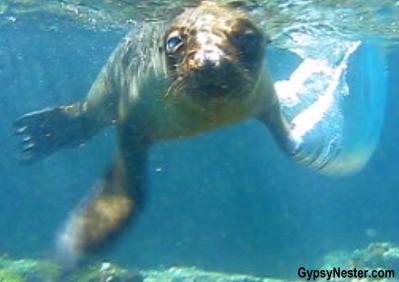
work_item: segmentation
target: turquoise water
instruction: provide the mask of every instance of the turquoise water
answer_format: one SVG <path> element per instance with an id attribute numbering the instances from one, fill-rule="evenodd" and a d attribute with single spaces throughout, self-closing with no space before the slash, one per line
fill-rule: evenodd
<path id="1" fill-rule="evenodd" d="M 399 107 L 397 82 L 399 57 L 397 45 L 380 44 L 373 35 L 372 42 L 356 52 L 349 61 L 347 81 L 352 94 L 357 89 L 371 89 L 365 101 L 375 106 L 387 99 L 384 111 L 385 121 L 379 126 L 381 137 L 367 165 L 358 173 L 343 177 L 323 176 L 295 164 L 282 154 L 265 128 L 254 121 L 209 133 L 192 139 L 154 145 L 150 153 L 148 199 L 145 210 L 136 223 L 115 243 L 98 255 L 95 259 L 109 259 L 129 267 L 152 268 L 180 265 L 223 271 L 248 273 L 267 276 L 295 277 L 299 266 L 318 268 L 324 255 L 335 250 L 352 250 L 376 241 L 398 242 L 399 205 L 398 139 Z M 70 211 L 90 189 L 91 185 L 102 172 L 112 157 L 114 146 L 114 137 L 112 129 L 103 132 L 82 147 L 61 152 L 29 167 L 22 167 L 17 164 L 17 139 L 12 136 L 11 123 L 22 114 L 48 106 L 69 103 L 84 97 L 93 80 L 124 32 L 120 30 L 99 31 L 65 17 L 58 17 L 44 13 L 17 17 L 17 21 L 10 20 L 0 26 L 0 186 L 0 253 L 7 253 L 14 257 L 51 257 L 57 232 Z M 277 79 L 286 79 L 302 61 L 292 50 L 270 48 L 271 74 Z M 368 129 L 364 117 L 354 115 L 350 123 Z M 388 80 L 375 81 L 370 78 L 380 77 L 385 68 L 388 72 Z M 384 52 L 386 61 L 376 60 L 378 52 Z M 57 29 L 42 29 L 55 23 Z M 352 109 L 358 109 L 356 104 L 351 104 Z M 2 13 L 3 18 L 12 16 Z"/>

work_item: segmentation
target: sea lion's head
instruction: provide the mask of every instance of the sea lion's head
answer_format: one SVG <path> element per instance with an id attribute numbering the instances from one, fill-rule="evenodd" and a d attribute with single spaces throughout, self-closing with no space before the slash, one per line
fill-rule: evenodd
<path id="1" fill-rule="evenodd" d="M 254 86 L 257 82 L 261 72 L 265 46 L 268 42 L 268 38 L 252 20 L 242 11 L 228 4 L 218 4 L 210 2 L 203 2 L 199 7 L 188 9 L 175 18 L 171 26 L 165 33 L 162 48 L 166 57 L 168 72 L 173 81 L 169 92 L 183 93 L 200 100 L 231 98 L 241 99 L 253 92 Z"/>

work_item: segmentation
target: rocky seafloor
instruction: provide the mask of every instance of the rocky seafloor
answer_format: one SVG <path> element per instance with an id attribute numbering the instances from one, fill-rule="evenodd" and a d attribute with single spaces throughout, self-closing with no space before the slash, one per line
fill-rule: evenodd
<path id="1" fill-rule="evenodd" d="M 211 272 L 193 268 L 174 267 L 163 270 L 149 270 L 135 271 L 121 268 L 109 262 L 105 262 L 95 265 L 88 266 L 79 270 L 72 274 L 61 276 L 59 267 L 50 261 L 39 261 L 27 259 L 17 260 L 2 259 L 0 263 L 0 281 L 3 282 L 211 282 L 209 281 L 218 282 L 279 282 L 285 280 L 273 278 L 264 278 L 241 274 L 231 274 L 215 272 Z"/>
<path id="2" fill-rule="evenodd" d="M 71 274 L 62 276 L 60 274 L 60 269 L 54 262 L 43 260 L 21 259 L 15 260 L 7 258 L 0 258 L 0 282 L 48 282 L 52 281 L 63 282 L 181 282 L 270 282 L 293 281 L 301 281 L 314 280 L 307 276 L 289 280 L 267 277 L 258 277 L 242 274 L 233 274 L 218 272 L 211 272 L 195 268 L 179 267 L 175 267 L 163 270 L 132 270 L 124 269 L 109 262 L 104 262 L 94 265 L 87 266 Z M 368 270 L 369 272 L 376 270 L 383 274 L 385 270 L 389 270 L 393 276 L 376 278 L 366 277 L 331 277 L 329 281 L 338 281 L 342 282 L 349 281 L 357 282 L 376 281 L 389 281 L 394 282 L 399 281 L 394 274 L 399 274 L 399 247 L 390 243 L 384 242 L 374 243 L 364 248 L 353 251 L 342 251 L 333 253 L 326 255 L 318 271 L 335 269 L 340 268 L 343 270 Z M 317 281 L 326 281 L 328 278 L 318 278 Z"/>

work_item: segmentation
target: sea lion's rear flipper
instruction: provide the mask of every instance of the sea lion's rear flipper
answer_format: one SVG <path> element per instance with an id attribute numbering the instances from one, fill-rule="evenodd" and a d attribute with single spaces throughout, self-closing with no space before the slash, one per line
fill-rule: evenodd
<path id="1" fill-rule="evenodd" d="M 14 124 L 16 134 L 23 136 L 22 144 L 22 153 L 20 159 L 21 163 L 28 164 L 45 157 L 60 149 L 68 147 L 74 147 L 79 145 L 90 138 L 101 128 L 94 122 L 88 116 L 83 109 L 84 103 L 77 103 L 72 105 L 50 108 L 26 114 L 17 120 Z"/>
<path id="2" fill-rule="evenodd" d="M 126 133 L 120 135 L 119 147 L 116 159 L 112 167 L 99 182 L 96 186 L 94 192 L 90 197 L 75 209 L 58 238 L 58 252 L 61 263 L 66 268 L 74 266 L 79 259 L 86 254 L 97 251 L 107 242 L 113 238 L 130 222 L 136 213 L 140 210 L 143 203 L 145 179 L 146 160 L 149 143 L 136 140 L 139 135 Z"/>

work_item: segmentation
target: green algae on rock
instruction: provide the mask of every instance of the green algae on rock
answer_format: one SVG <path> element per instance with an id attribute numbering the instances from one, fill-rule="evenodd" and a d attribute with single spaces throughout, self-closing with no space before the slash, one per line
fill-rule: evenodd
<path id="1" fill-rule="evenodd" d="M 58 276 L 59 272 L 59 267 L 54 263 L 50 261 L 46 260 L 39 260 L 25 259 L 17 260 L 5 259 L 1 258 L 0 261 L 0 282 L 15 282 L 19 281 L 24 282 L 32 282 L 39 281 L 43 282 L 52 281 Z"/>
<path id="2" fill-rule="evenodd" d="M 20 275 L 10 270 L 0 268 L 0 281 L 9 282 L 23 282 L 24 280 Z"/>
<path id="3" fill-rule="evenodd" d="M 104 262 L 98 265 L 92 265 L 78 271 L 65 279 L 65 282 L 112 282 L 116 281 L 121 282 L 144 282 L 144 276 L 140 272 L 127 270 L 120 267 L 114 264 L 108 262 Z"/>
<path id="4" fill-rule="evenodd" d="M 201 270 L 196 268 L 174 267 L 162 270 L 151 270 L 133 271 L 121 268 L 109 262 L 105 262 L 84 267 L 69 275 L 61 278 L 61 274 L 60 270 L 56 264 L 48 261 L 25 259 L 18 260 L 0 259 L 0 282 L 50 282 L 54 281 L 61 282 L 153 282 L 191 282 L 193 281 L 200 282 L 282 282 L 287 281 L 281 279 L 258 277 L 241 274 L 231 274 L 220 272 L 213 272 Z"/>
<path id="5" fill-rule="evenodd" d="M 269 277 L 259 277 L 243 274 L 237 274 L 202 270 L 194 267 L 172 267 L 168 269 L 152 270 L 140 270 L 134 271 L 122 268 L 109 262 L 104 262 L 87 266 L 78 270 L 67 277 L 60 278 L 60 268 L 54 263 L 47 260 L 36 260 L 28 259 L 14 260 L 1 258 L 0 261 L 0 282 L 7 282 L 116 282 L 217 282 L 288 282 L 303 281 L 304 279 L 299 280 L 271 278 Z M 332 253 L 326 256 L 323 265 L 318 270 L 329 270 L 334 267 L 349 270 L 355 267 L 360 270 L 389 269 L 399 272 L 399 247 L 389 243 L 384 242 L 382 243 L 372 243 L 368 247 L 351 252 L 345 251 Z M 360 280 L 364 282 L 371 281 L 378 282 L 387 281 L 394 282 L 398 279 L 377 279 L 365 278 Z M 329 281 L 360 281 L 355 279 L 343 278 L 334 278 Z"/>

